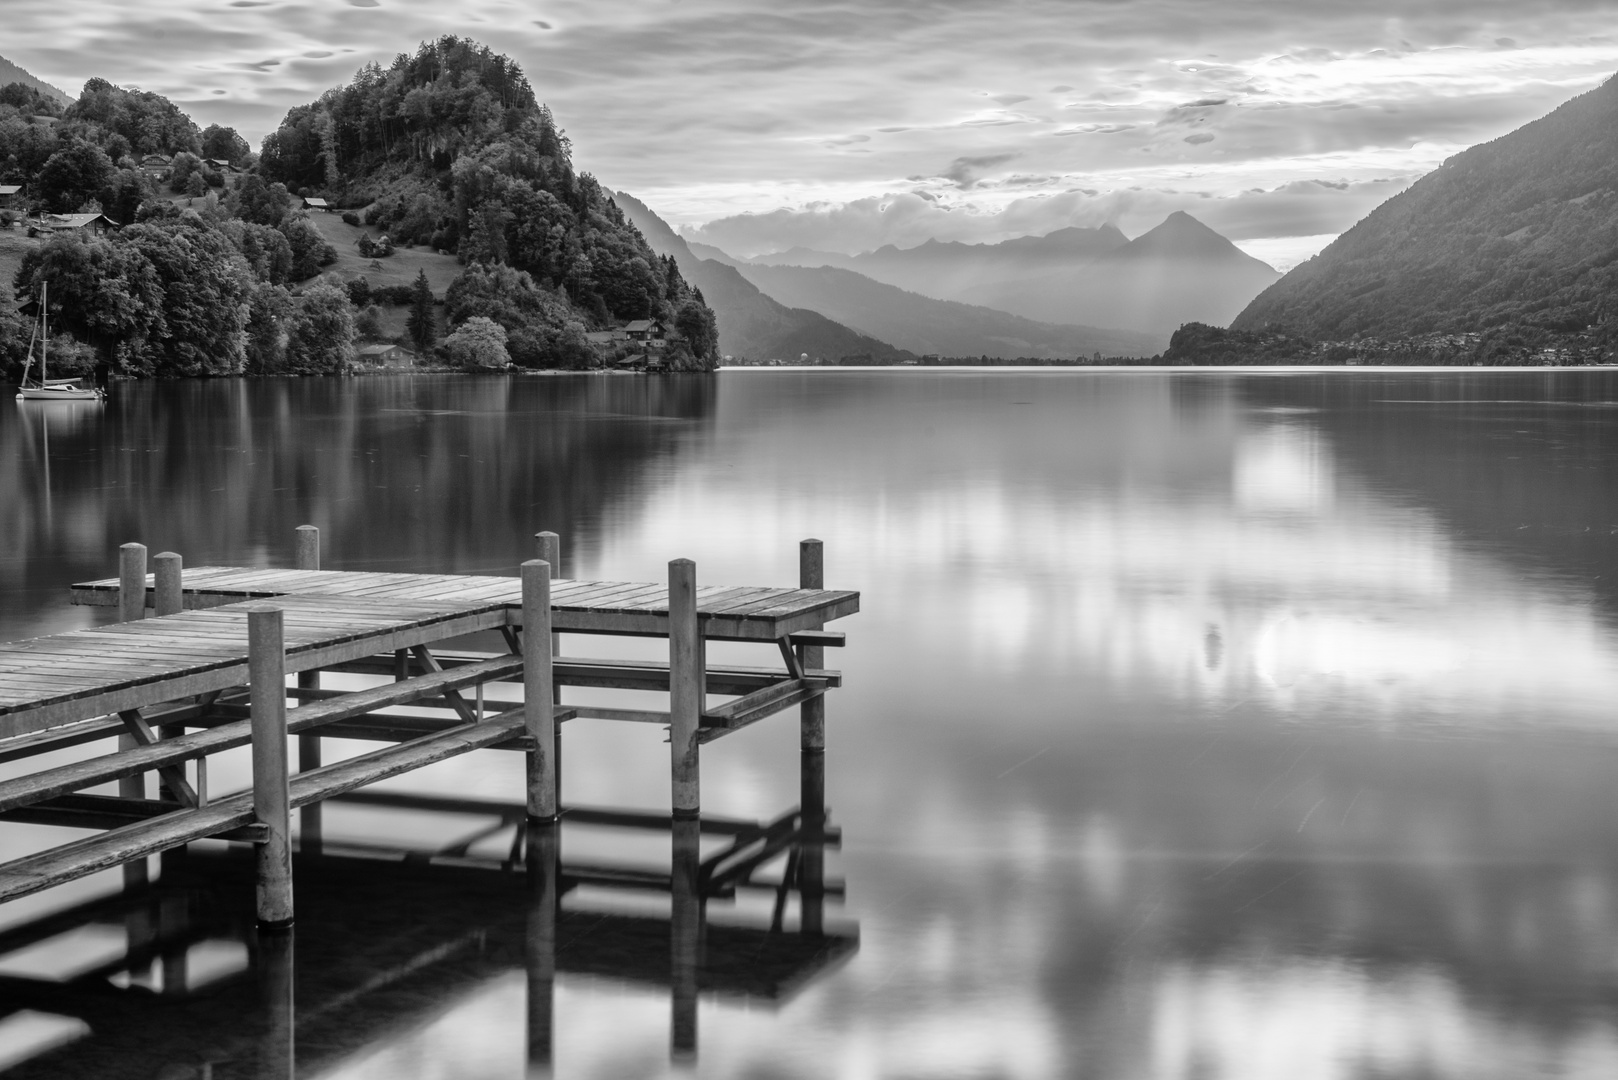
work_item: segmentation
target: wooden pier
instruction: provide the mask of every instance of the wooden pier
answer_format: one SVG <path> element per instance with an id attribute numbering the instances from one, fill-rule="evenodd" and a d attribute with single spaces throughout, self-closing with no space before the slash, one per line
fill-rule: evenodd
<path id="1" fill-rule="evenodd" d="M 537 534 L 537 558 L 523 564 L 518 577 L 320 571 L 318 534 L 309 526 L 299 529 L 294 569 L 182 567 L 179 555 L 160 554 L 150 575 L 143 546 L 124 545 L 118 577 L 72 585 L 75 603 L 120 607 L 122 622 L 97 628 L 0 644 L 0 762 L 15 762 L 65 748 L 117 738 L 117 748 L 0 782 L 0 820 L 96 830 L 95 834 L 0 866 L 0 902 L 121 865 L 129 882 L 144 877 L 146 858 L 210 837 L 257 845 L 257 916 L 265 927 L 289 926 L 295 914 L 290 811 L 301 808 L 301 849 L 321 850 L 320 803 L 474 749 L 515 750 L 528 755 L 525 817 L 542 830 L 569 814 L 558 802 L 561 724 L 581 716 L 668 727 L 675 892 L 706 887 L 693 854 L 700 827 L 700 746 L 798 705 L 806 755 L 824 750 L 823 696 L 842 676 L 823 666 L 822 649 L 844 643 L 825 624 L 858 611 L 858 593 L 823 588 L 820 542 L 801 544 L 799 585 L 791 588 L 699 587 L 689 560 L 671 561 L 666 584 L 551 579 L 561 555 L 555 534 Z M 670 642 L 667 663 L 555 656 L 559 634 L 664 637 Z M 213 799 L 208 790 L 208 756 L 249 744 L 253 754 L 252 789 Z M 630 709 L 567 704 L 561 692 L 567 686 L 629 688 L 667 696 L 661 707 Z M 758 642 L 773 662 L 756 666 L 708 666 L 707 641 Z M 493 655 L 438 655 L 434 649 L 452 638 L 497 630 L 509 651 Z M 329 737 L 381 742 L 376 750 L 326 766 L 320 744 Z M 388 681 L 347 693 L 321 686 L 320 672 L 370 673 Z M 296 771 L 288 760 L 288 734 L 299 735 Z M 149 798 L 145 775 L 159 774 L 157 798 Z M 117 796 L 85 791 L 118 780 Z M 823 805 L 802 812 L 823 823 Z M 416 716 L 381 711 L 410 705 Z"/>

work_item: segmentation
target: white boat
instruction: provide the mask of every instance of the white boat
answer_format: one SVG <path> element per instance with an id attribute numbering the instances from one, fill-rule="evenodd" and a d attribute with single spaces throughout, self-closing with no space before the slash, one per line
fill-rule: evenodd
<path id="1" fill-rule="evenodd" d="M 47 285 L 42 284 L 39 313 L 30 342 L 21 383 L 16 396 L 16 400 L 49 401 L 71 401 L 102 400 L 103 394 L 99 388 L 82 386 L 78 379 L 51 379 L 47 377 L 48 346 L 47 319 Z M 34 341 L 40 344 L 38 379 L 30 379 L 34 358 Z"/>

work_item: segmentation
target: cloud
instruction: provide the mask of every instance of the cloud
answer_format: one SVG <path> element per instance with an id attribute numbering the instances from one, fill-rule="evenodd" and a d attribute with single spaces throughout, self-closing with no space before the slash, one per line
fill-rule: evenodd
<path id="1" fill-rule="evenodd" d="M 1491 139 L 1539 115 L 1618 70 L 1611 0 L 1546 0 L 1530 5 L 1478 0 L 1419 5 L 1400 0 L 1329 4 L 1318 0 L 1154 0 L 1085 4 L 1059 0 L 876 0 L 858 5 L 764 5 L 736 0 L 621 5 L 579 0 L 460 0 L 358 0 L 168 0 L 154 7 L 117 0 L 6 0 L 5 57 L 71 91 L 93 75 L 163 93 L 190 109 L 199 124 L 228 123 L 257 143 L 293 106 L 309 102 L 368 62 L 382 63 L 444 32 L 478 36 L 520 62 L 573 141 L 579 165 L 648 200 L 677 224 L 692 225 L 776 209 L 886 202 L 890 191 L 934 210 L 926 222 L 994 221 L 1020 200 L 1038 200 L 1040 224 L 1075 191 L 1100 191 L 1130 221 L 1146 191 L 1228 209 L 1251 201 L 1241 194 L 1318 178 L 1357 185 L 1418 175 L 1467 145 Z M 998 177 L 985 160 L 1015 154 L 1019 174 Z M 1287 209 L 1275 228 L 1302 228 Z M 1293 198 L 1276 196 L 1261 205 L 1291 207 Z"/>

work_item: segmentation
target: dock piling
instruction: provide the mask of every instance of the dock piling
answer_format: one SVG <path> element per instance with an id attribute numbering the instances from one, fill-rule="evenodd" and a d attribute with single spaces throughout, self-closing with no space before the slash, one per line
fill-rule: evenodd
<path id="1" fill-rule="evenodd" d="M 800 707 L 801 749 L 806 752 L 822 752 L 825 746 L 825 696 L 818 696 L 805 701 Z M 799 587 L 803 589 L 824 589 L 823 543 L 819 540 L 811 538 L 800 541 L 799 556 Z M 817 646 L 800 646 L 798 650 L 799 665 L 806 670 L 823 668 L 824 663 L 824 650 Z"/>
<path id="2" fill-rule="evenodd" d="M 561 576 L 562 564 L 561 537 L 556 532 L 543 531 L 535 534 L 537 558 L 549 564 L 552 581 Z M 557 799 L 560 803 L 562 787 L 562 726 L 556 724 L 554 746 L 554 769 L 556 776 Z M 553 658 L 561 655 L 561 635 L 553 633 L 551 640 Z M 561 685 L 556 683 L 553 687 L 553 703 L 561 705 Z"/>
<path id="3" fill-rule="evenodd" d="M 160 617 L 180 613 L 183 609 L 182 572 L 182 556 L 173 552 L 162 552 L 152 559 L 154 570 L 155 614 Z"/>
<path id="4" fill-rule="evenodd" d="M 695 1062 L 698 1046 L 697 1006 L 698 1002 L 699 966 L 702 962 L 703 900 L 699 880 L 701 825 L 696 819 L 677 818 L 672 822 L 671 913 L 670 937 L 671 949 L 671 1059 L 677 1062 Z"/>
<path id="5" fill-rule="evenodd" d="M 676 559 L 669 563 L 670 741 L 673 816 L 677 819 L 698 817 L 700 813 L 700 782 L 698 736 L 703 705 L 703 653 L 697 611 L 695 565 L 690 559 Z"/>
<path id="6" fill-rule="evenodd" d="M 308 854 L 319 854 L 323 847 L 323 807 L 319 801 L 300 808 L 300 850 Z M 318 571 L 320 567 L 320 530 L 311 524 L 296 528 L 295 567 L 301 571 Z M 298 735 L 298 768 L 300 772 L 309 772 L 322 766 L 322 741 L 318 732 Z M 321 679 L 319 670 L 309 670 L 298 673 L 298 686 L 302 689 L 320 689 Z"/>
<path id="7" fill-rule="evenodd" d="M 144 618 L 146 589 L 145 585 L 147 554 L 147 547 L 138 543 L 125 543 L 120 549 L 119 621 L 124 622 L 136 621 Z"/>
<path id="8" fill-rule="evenodd" d="M 273 929 L 289 927 L 293 920 L 289 777 L 288 772 L 284 632 L 284 612 L 278 607 L 262 606 L 248 613 L 249 637 L 250 701 L 252 738 L 253 806 L 256 820 L 268 827 L 268 837 L 257 849 L 257 915 L 260 926 Z"/>
<path id="9" fill-rule="evenodd" d="M 534 748 L 528 752 L 527 815 L 536 822 L 555 822 L 558 812 L 558 799 L 555 748 L 556 734 L 553 675 L 551 597 L 551 564 L 542 560 L 528 560 L 521 565 L 523 621 L 522 635 L 525 727 L 527 735 L 534 741 Z"/>

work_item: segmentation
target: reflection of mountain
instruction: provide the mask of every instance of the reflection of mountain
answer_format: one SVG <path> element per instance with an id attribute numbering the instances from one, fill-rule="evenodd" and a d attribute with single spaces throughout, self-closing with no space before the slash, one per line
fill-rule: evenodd
<path id="1" fill-rule="evenodd" d="M 65 583 L 106 574 L 121 543 L 137 539 L 156 551 L 177 550 L 189 563 L 281 562 L 297 524 L 315 523 L 330 537 L 328 560 L 334 568 L 500 571 L 529 556 L 532 533 L 545 527 L 573 537 L 568 560 L 598 542 L 603 498 L 648 483 L 646 463 L 709 426 L 716 388 L 711 379 L 405 377 L 356 380 L 224 381 L 124 385 L 95 416 L 66 431 L 62 415 L 18 407 L 0 415 L 0 537 L 12 557 L 0 562 L 0 638 L 61 630 L 83 614 L 65 609 Z M 40 622 L 40 613 L 54 609 L 56 621 Z"/>

